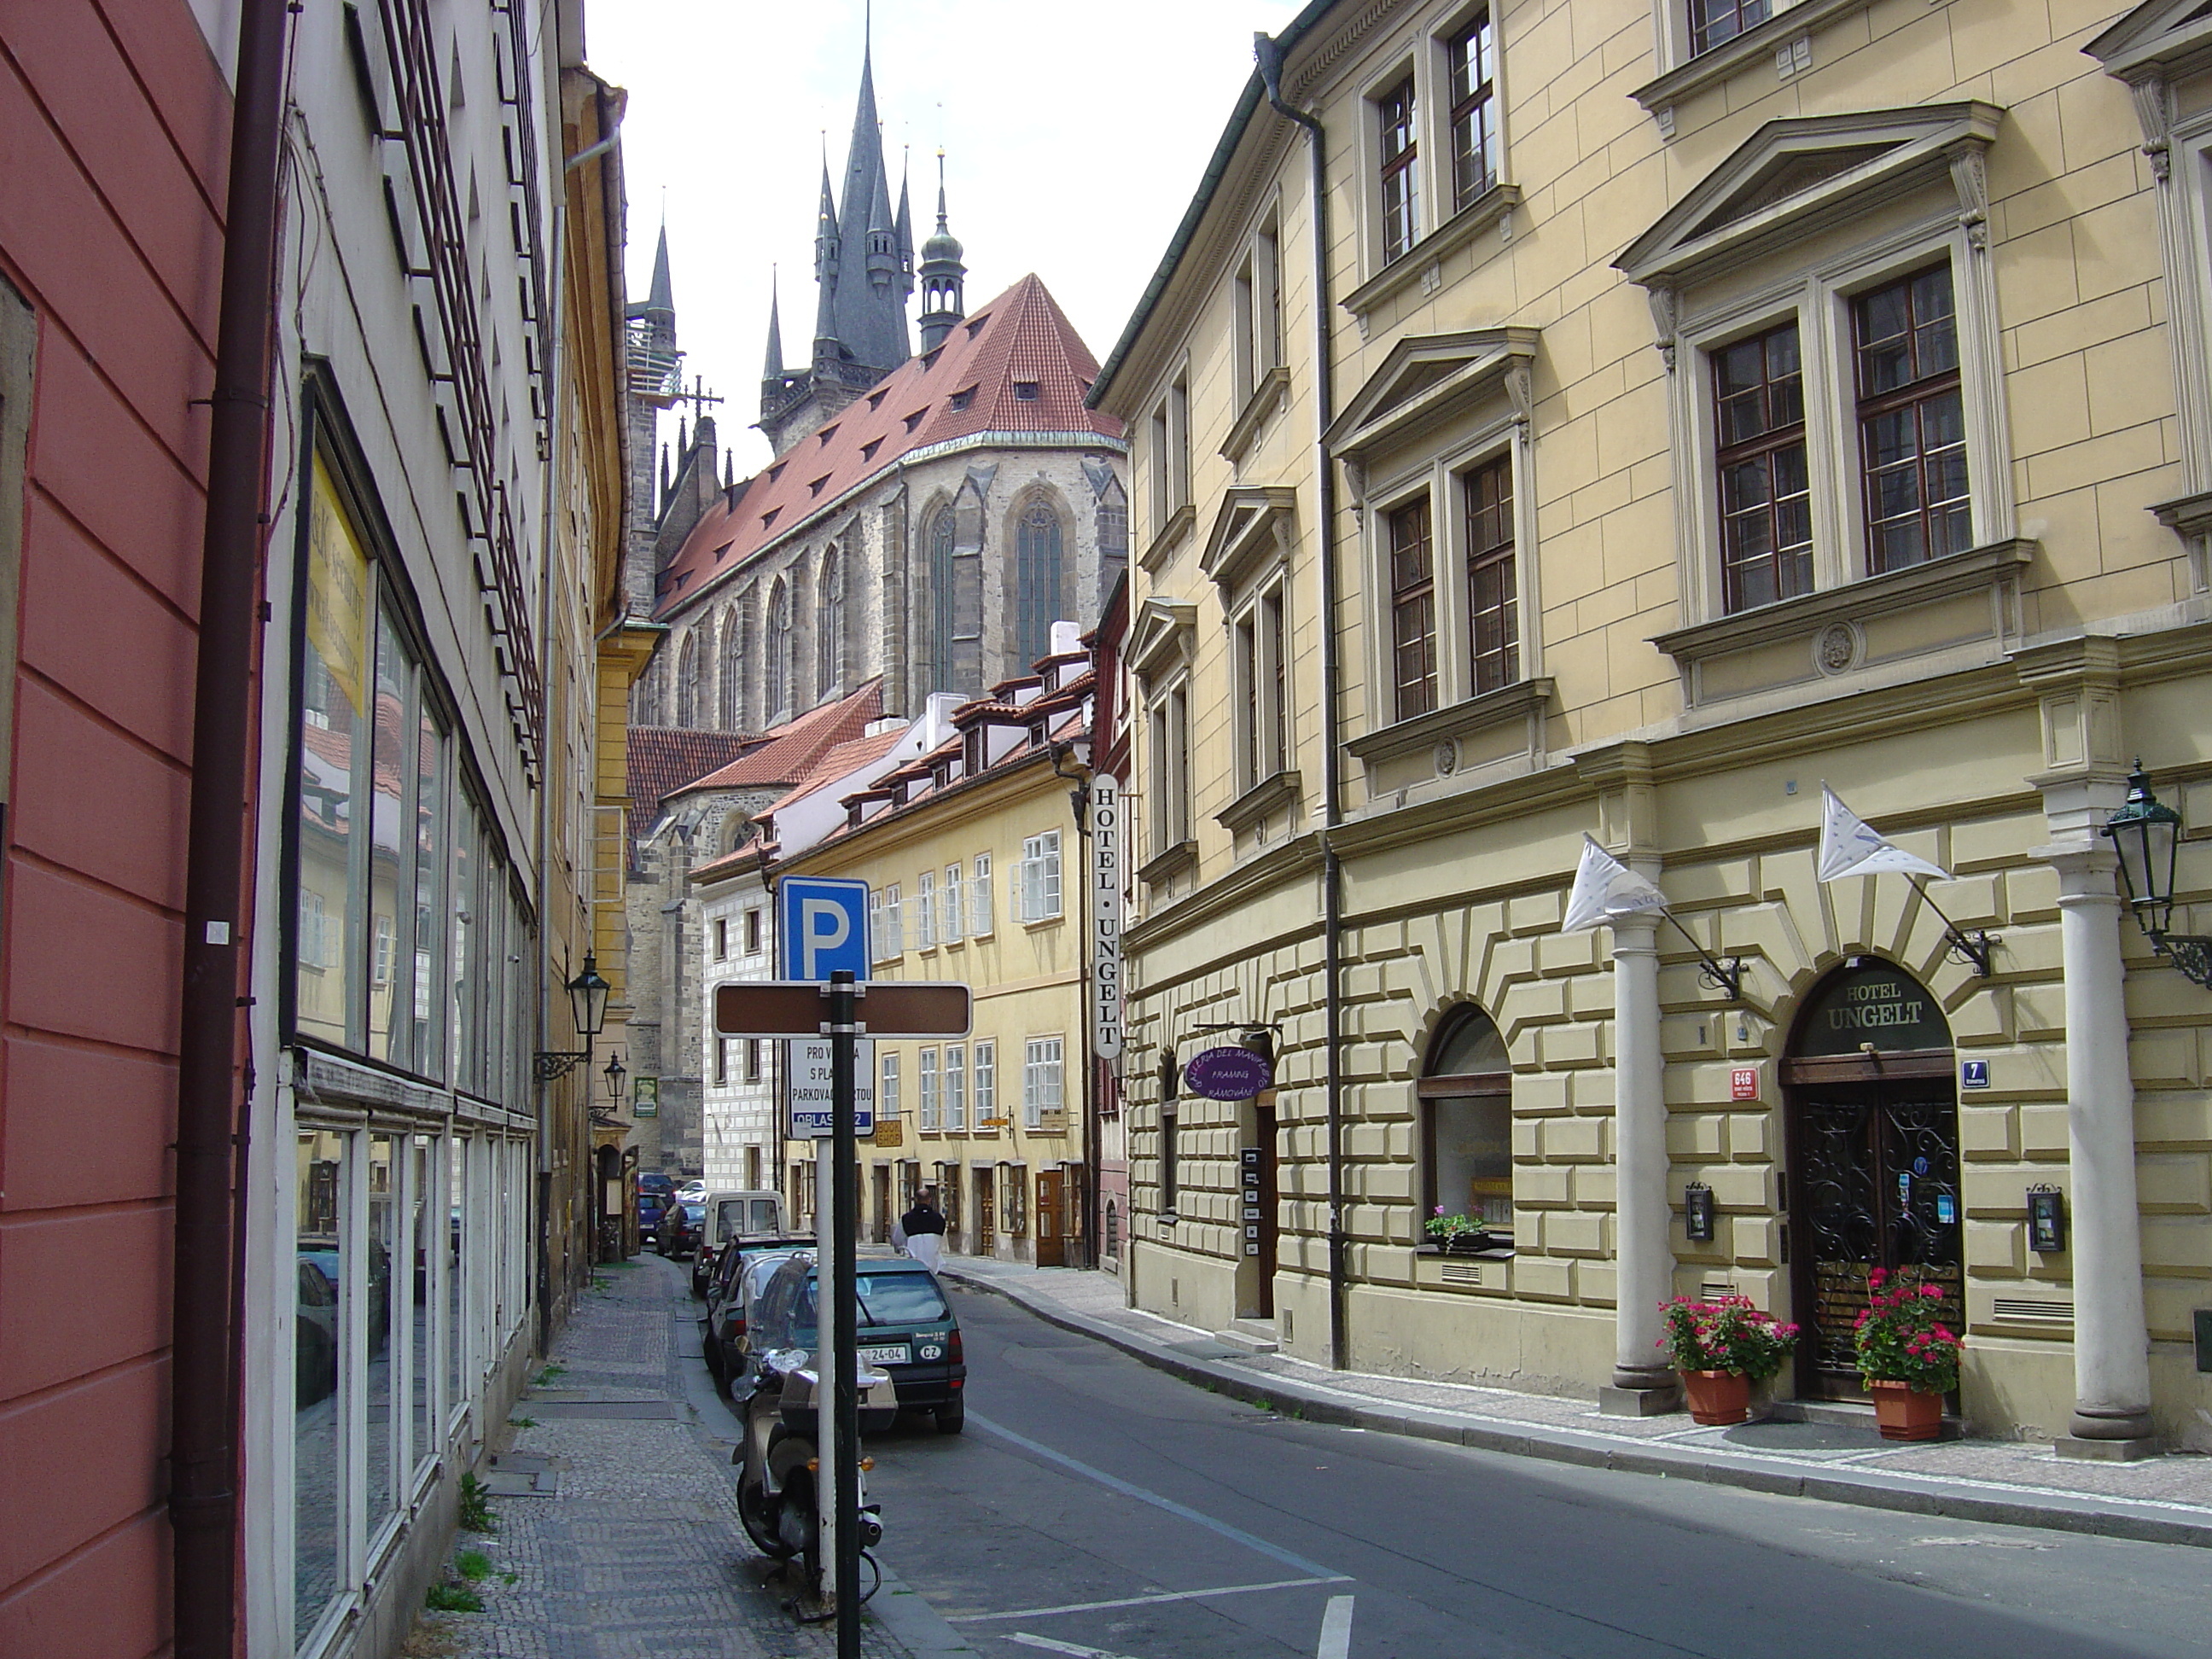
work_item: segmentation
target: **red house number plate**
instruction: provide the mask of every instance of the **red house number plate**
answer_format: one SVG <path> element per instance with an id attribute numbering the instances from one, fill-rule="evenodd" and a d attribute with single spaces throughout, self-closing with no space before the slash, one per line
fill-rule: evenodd
<path id="1" fill-rule="evenodd" d="M 1759 1097 L 1758 1069 L 1754 1066 L 1731 1069 L 1731 1099 L 1735 1101 L 1755 1101 Z"/>

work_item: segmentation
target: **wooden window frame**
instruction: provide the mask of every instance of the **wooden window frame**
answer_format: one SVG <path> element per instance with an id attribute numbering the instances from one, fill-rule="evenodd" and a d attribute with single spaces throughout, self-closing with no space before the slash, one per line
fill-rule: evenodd
<path id="1" fill-rule="evenodd" d="M 1812 592 L 1814 584 L 1811 462 L 1807 418 L 1802 329 L 1796 314 L 1707 352 L 1714 425 L 1714 483 L 1723 610 L 1727 615 Z M 1763 465 L 1766 482 L 1765 501 L 1748 507 L 1732 503 L 1729 485 L 1733 470 Z M 1759 351 L 1759 379 L 1730 388 L 1723 378 L 1732 355 L 1753 346 Z M 1775 489 L 1776 468 L 1793 452 L 1796 457 L 1802 488 L 1784 496 Z M 1751 523 L 1755 518 L 1765 526 L 1765 550 L 1744 556 L 1736 526 Z M 1790 501 L 1798 501 L 1805 532 L 1802 542 L 1783 543 L 1783 515 Z M 1731 409 L 1755 410 L 1756 429 L 1734 441 L 1726 436 Z M 1785 375 L 1775 374 L 1776 347 L 1786 336 L 1795 356 L 1794 367 Z M 1763 568 L 1770 592 L 1763 592 L 1747 580 L 1748 573 Z"/>

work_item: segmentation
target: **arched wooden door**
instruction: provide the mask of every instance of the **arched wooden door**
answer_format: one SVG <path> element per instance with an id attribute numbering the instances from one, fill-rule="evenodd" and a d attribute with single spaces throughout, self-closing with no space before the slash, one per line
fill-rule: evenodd
<path id="1" fill-rule="evenodd" d="M 1796 1355 L 1798 1390 L 1808 1395 L 1845 1398 L 1863 1392 L 1854 1361 L 1854 1324 L 1867 1304 L 1871 1269 L 1914 1267 L 1942 1290 L 1945 1322 L 1963 1330 L 1962 1201 L 1960 1193 L 1956 1069 L 1950 1030 L 1937 999 L 1911 975 L 1889 962 L 1855 957 L 1815 988 L 1801 1012 L 1782 1070 L 1790 1152 L 1785 1192 L 1796 1319 L 1803 1331 Z"/>

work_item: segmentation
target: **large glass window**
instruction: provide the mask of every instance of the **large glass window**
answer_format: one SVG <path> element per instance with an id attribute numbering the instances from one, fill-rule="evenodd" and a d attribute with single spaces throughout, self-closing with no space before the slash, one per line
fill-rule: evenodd
<path id="1" fill-rule="evenodd" d="M 368 1531 L 372 1537 L 395 1509 L 401 1487 L 404 1420 L 395 1407 L 393 1374 L 399 1276 L 395 1271 L 399 1201 L 394 1138 L 376 1133 L 368 1137 L 367 1182 L 367 1279 L 365 1395 Z"/>
<path id="2" fill-rule="evenodd" d="M 1813 585 L 1812 537 L 1802 364 L 1798 326 L 1794 320 L 1712 354 L 1725 606 L 1732 612 L 1811 592 Z"/>
<path id="3" fill-rule="evenodd" d="M 307 562 L 306 637 L 302 653 L 298 792 L 299 911 L 295 957 L 295 1018 L 301 1032 L 340 1045 L 360 1048 L 365 1013 L 357 994 L 368 954 L 364 904 L 366 844 L 357 836 L 358 804 L 367 792 L 373 600 L 371 565 L 327 472 L 318 464 L 312 489 Z M 363 879 L 356 879 L 356 859 L 363 861 Z"/>
<path id="4" fill-rule="evenodd" d="M 434 1322 L 438 1304 L 434 1296 L 446 1272 L 441 1241 L 443 1226 L 439 1200 L 443 1193 L 441 1145 L 437 1137 L 411 1135 L 408 1198 L 410 1247 L 410 1294 L 408 1304 L 410 1468 L 417 1473 L 435 1456 L 439 1439 L 435 1417 Z"/>
<path id="5" fill-rule="evenodd" d="M 447 1385 L 449 1417 L 468 1400 L 466 1386 L 469 1335 L 467 1302 L 471 1275 L 467 1270 L 465 1247 L 475 1232 L 470 1223 L 468 1176 L 470 1139 L 451 1137 L 447 1142 L 447 1229 L 445 1246 L 447 1265 L 443 1298 Z"/>
<path id="6" fill-rule="evenodd" d="M 1952 274 L 1947 261 L 1862 295 L 1853 304 L 1863 485 L 1869 573 L 1901 568 L 1967 548 L 1972 541 L 1965 427 Z"/>
<path id="7" fill-rule="evenodd" d="M 295 1137 L 295 1194 L 297 1303 L 295 1334 L 294 1559 L 295 1642 L 304 1640 L 342 1585 L 341 1423 L 348 1405 L 348 1389 L 341 1386 L 346 1359 L 343 1313 L 346 1299 L 346 1135 L 331 1132 L 307 1132 Z"/>
<path id="8" fill-rule="evenodd" d="M 1419 1084 L 1425 1216 L 1463 1216 L 1510 1238 L 1513 1225 L 1510 1070 L 1505 1045 L 1493 1021 L 1470 1005 L 1456 1012 L 1439 1030 Z"/>
<path id="9" fill-rule="evenodd" d="M 367 965 L 368 1053 L 380 1060 L 404 1060 L 406 1011 L 411 1007 L 411 949 L 402 950 L 401 927 L 411 934 L 415 916 L 413 873 L 405 802 L 417 768 L 407 764 L 408 738 L 414 724 L 414 667 L 388 615 L 380 614 L 369 787 L 368 903 L 370 914 L 369 960 Z"/>
<path id="10" fill-rule="evenodd" d="M 444 1077 L 446 1024 L 442 1016 L 447 959 L 443 947 L 446 882 L 447 741 L 442 724 L 427 706 L 421 710 L 417 729 L 416 804 L 416 842 L 414 907 L 412 1009 L 413 1036 L 409 1063 L 428 1076 Z"/>

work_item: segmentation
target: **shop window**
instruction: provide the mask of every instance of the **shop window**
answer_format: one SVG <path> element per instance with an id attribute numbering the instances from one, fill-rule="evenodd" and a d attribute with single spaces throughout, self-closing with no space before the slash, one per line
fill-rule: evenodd
<path id="1" fill-rule="evenodd" d="M 1424 1170 L 1424 1217 L 1462 1215 L 1510 1238 L 1513 1224 L 1510 1067 L 1503 1038 L 1489 1016 L 1470 1005 L 1457 1010 L 1437 1032 L 1417 1089 L 1419 1101 Z"/>
<path id="2" fill-rule="evenodd" d="M 295 1195 L 297 1303 L 295 1329 L 293 1494 L 295 1643 L 302 1642 L 345 1584 L 344 1535 L 339 1509 L 339 1473 L 344 1463 L 343 1431 L 347 1403 L 339 1388 L 349 1351 L 342 1318 L 352 1241 L 346 1215 L 351 1136 L 336 1131 L 311 1131 L 295 1137 Z"/>

